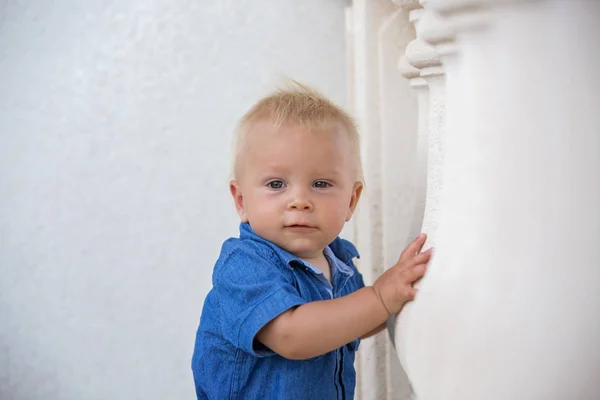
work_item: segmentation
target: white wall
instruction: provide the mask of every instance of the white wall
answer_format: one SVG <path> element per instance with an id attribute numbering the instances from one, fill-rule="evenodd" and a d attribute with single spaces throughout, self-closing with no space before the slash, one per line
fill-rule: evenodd
<path id="1" fill-rule="evenodd" d="M 182 399 L 194 397 L 190 360 L 202 301 L 210 287 L 211 270 L 222 240 L 237 233 L 237 220 L 227 189 L 230 135 L 236 119 L 258 97 L 287 75 L 312 84 L 341 104 L 345 99 L 344 1 L 195 0 L 69 1 L 42 2 L 7 0 L 0 16 L 0 399 Z"/>

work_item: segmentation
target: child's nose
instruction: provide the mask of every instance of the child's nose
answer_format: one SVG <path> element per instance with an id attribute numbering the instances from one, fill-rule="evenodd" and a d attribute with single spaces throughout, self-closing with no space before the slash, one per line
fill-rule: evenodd
<path id="1" fill-rule="evenodd" d="M 313 206 L 309 199 L 304 196 L 294 196 L 294 198 L 289 202 L 288 207 L 289 209 L 294 210 L 305 210 L 309 211 L 313 209 Z"/>

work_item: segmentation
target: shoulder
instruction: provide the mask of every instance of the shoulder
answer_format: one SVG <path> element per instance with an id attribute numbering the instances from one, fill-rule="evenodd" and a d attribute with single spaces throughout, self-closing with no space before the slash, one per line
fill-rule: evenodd
<path id="1" fill-rule="evenodd" d="M 273 249 L 263 242 L 250 239 L 240 238 L 230 238 L 223 243 L 219 257 L 215 265 L 213 276 L 213 283 L 217 283 L 220 279 L 232 279 L 244 281 L 250 279 L 261 279 L 267 276 L 274 277 L 280 275 L 287 275 L 287 269 Z"/>
<path id="2" fill-rule="evenodd" d="M 352 277 L 351 280 L 356 283 L 352 289 L 355 290 L 364 287 L 364 280 L 362 275 L 354 263 L 354 258 L 360 258 L 359 252 L 351 241 L 337 237 L 329 246 L 329 247 L 339 261 L 343 262 L 346 267 L 350 268 Z"/>
<path id="3" fill-rule="evenodd" d="M 329 246 L 337 258 L 347 264 L 353 264 L 353 258 L 360 258 L 359 252 L 352 242 L 349 241 L 338 236 Z"/>
<path id="4" fill-rule="evenodd" d="M 219 257 L 218 262 L 224 263 L 232 261 L 241 256 L 250 258 L 259 257 L 276 264 L 278 260 L 274 251 L 266 244 L 251 239 L 235 238 L 228 238 L 222 245 Z"/>

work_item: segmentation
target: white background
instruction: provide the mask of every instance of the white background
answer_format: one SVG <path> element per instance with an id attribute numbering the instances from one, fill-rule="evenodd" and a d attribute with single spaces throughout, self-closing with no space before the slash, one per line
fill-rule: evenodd
<path id="1" fill-rule="evenodd" d="M 222 241 L 237 233 L 237 219 L 228 191 L 230 137 L 236 120 L 257 99 L 288 76 L 313 85 L 344 106 L 345 98 L 344 0 L 229 0 L 33 1 L 4 0 L 0 5 L 0 140 L 0 399 L 194 399 L 190 360 L 202 302 L 211 285 L 211 271 Z"/>

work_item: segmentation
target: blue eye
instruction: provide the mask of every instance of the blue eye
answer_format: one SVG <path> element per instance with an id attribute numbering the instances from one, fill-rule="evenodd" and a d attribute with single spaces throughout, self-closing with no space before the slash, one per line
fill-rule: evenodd
<path id="1" fill-rule="evenodd" d="M 280 180 L 276 180 L 268 183 L 267 184 L 268 187 L 272 189 L 281 189 L 285 186 L 283 182 Z"/>
<path id="2" fill-rule="evenodd" d="M 331 186 L 332 185 L 327 182 L 323 181 L 316 181 L 313 185 L 314 187 L 319 188 L 326 188 Z"/>

